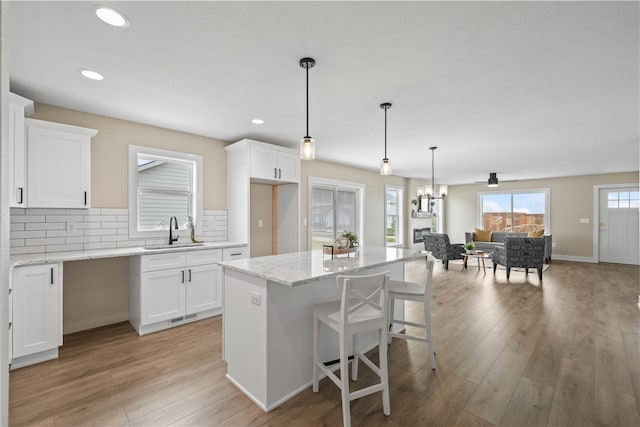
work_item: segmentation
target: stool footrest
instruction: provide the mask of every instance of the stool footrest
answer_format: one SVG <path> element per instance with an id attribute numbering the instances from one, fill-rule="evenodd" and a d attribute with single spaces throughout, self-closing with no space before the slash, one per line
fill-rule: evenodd
<path id="1" fill-rule="evenodd" d="M 383 390 L 382 384 L 380 383 L 365 388 L 360 390 L 355 391 L 349 394 L 349 400 L 351 401 L 374 393 L 379 392 Z"/>
<path id="2" fill-rule="evenodd" d="M 389 336 L 398 338 L 411 340 L 423 342 L 428 342 L 427 338 L 418 337 L 410 335 L 394 333 L 389 333 Z"/>
<path id="3" fill-rule="evenodd" d="M 418 327 L 421 328 L 425 328 L 425 326 L 426 325 L 417 323 L 401 320 L 393 320 L 392 319 L 391 324 L 396 323 L 408 326 Z"/>

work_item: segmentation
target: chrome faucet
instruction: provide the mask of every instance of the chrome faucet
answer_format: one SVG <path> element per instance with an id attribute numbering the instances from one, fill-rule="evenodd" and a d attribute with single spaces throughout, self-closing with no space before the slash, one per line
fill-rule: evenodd
<path id="1" fill-rule="evenodd" d="M 172 245 L 173 243 L 178 241 L 178 234 L 174 239 L 172 232 L 174 224 L 175 226 L 175 230 L 179 230 L 177 219 L 174 215 L 170 218 L 169 227 L 169 245 Z"/>

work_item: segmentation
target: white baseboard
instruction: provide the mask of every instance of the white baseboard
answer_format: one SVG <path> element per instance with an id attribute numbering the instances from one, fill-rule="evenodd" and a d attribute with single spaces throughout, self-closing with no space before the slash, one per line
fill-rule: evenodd
<path id="1" fill-rule="evenodd" d="M 570 261 L 588 263 L 598 263 L 597 259 L 594 257 L 584 257 L 578 256 L 564 255 L 560 255 L 552 254 L 552 263 L 554 261 L 553 260 L 557 260 Z"/>

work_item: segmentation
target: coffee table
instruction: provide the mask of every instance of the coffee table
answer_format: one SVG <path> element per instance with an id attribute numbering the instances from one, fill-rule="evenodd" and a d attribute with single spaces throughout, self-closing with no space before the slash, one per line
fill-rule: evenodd
<path id="1" fill-rule="evenodd" d="M 480 262 L 482 262 L 482 266 L 484 274 L 486 274 L 485 259 L 491 259 L 491 252 L 472 252 L 470 253 L 466 253 L 462 254 L 463 256 L 463 262 L 462 271 L 467 270 L 468 262 L 468 258 L 476 258 L 478 261 L 478 269 L 480 269 Z"/>

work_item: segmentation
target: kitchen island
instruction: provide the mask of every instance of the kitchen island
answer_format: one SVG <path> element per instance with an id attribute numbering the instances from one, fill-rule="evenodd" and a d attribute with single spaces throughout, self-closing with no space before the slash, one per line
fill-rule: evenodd
<path id="1" fill-rule="evenodd" d="M 419 251 L 392 248 L 366 247 L 347 257 L 333 258 L 320 250 L 222 262 L 224 294 L 223 332 L 224 358 L 227 363 L 227 378 L 267 413 L 311 385 L 313 361 L 313 332 L 312 305 L 341 298 L 336 281 L 338 275 L 364 275 L 388 271 L 394 280 L 404 280 L 404 262 L 425 255 Z M 321 329 L 321 360 L 330 361 L 338 358 L 338 339 L 327 329 Z M 377 335 L 372 333 L 358 339 L 358 346 L 365 351 L 377 346 Z M 405 314 L 401 300 L 395 308 L 396 318 L 400 318 Z"/>

